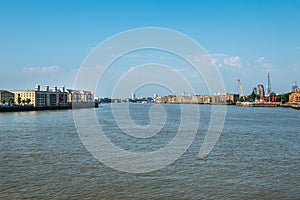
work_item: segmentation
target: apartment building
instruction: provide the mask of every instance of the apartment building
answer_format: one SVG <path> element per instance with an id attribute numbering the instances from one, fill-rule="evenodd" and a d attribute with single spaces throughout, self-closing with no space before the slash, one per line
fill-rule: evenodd
<path id="1" fill-rule="evenodd" d="M 289 96 L 289 103 L 300 103 L 300 89 L 298 89 L 294 92 L 292 92 Z"/>
<path id="2" fill-rule="evenodd" d="M 94 103 L 94 96 L 92 91 L 78 90 L 66 89 L 68 95 L 67 100 L 67 102 L 72 104 L 81 103 Z"/>
<path id="3" fill-rule="evenodd" d="M 211 103 L 214 104 L 234 104 L 238 101 L 239 97 L 239 95 L 237 94 L 230 94 L 226 93 L 228 94 L 213 95 L 211 98 Z"/>
<path id="4" fill-rule="evenodd" d="M 206 96 L 199 95 L 187 96 L 180 96 L 171 95 L 167 96 L 164 96 L 155 98 L 155 103 L 163 103 L 180 104 L 210 104 L 211 102 L 211 97 L 206 95 Z"/>
<path id="5" fill-rule="evenodd" d="M 43 91 L 42 89 L 41 91 L 39 84 L 38 86 L 37 84 L 34 90 L 13 90 L 12 92 L 14 95 L 14 102 L 18 104 L 24 104 L 24 101 L 26 105 L 27 104 L 37 107 L 58 106 L 67 106 L 68 104 L 67 99 L 68 95 L 64 88 L 58 89 L 55 86 L 51 89 L 49 89 L 49 86 L 45 86 Z"/>

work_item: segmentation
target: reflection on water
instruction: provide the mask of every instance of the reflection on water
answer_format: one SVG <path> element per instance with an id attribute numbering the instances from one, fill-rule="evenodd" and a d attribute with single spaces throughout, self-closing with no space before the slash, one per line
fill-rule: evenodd
<path id="1" fill-rule="evenodd" d="M 299 111 L 290 109 L 274 108 L 252 108 L 228 107 L 226 122 L 221 136 L 217 144 L 208 157 L 202 160 L 197 159 L 199 149 L 207 129 L 210 117 L 210 106 L 200 106 L 201 113 L 200 126 L 195 140 L 186 153 L 178 160 L 169 166 L 158 171 L 145 174 L 130 174 L 116 171 L 100 163 L 89 154 L 81 142 L 75 128 L 71 111 L 30 112 L 10 113 L 0 113 L 0 199 L 41 198 L 56 198 L 60 199 L 75 198 L 108 199 L 193 199 L 255 198 L 300 199 L 300 156 L 299 135 L 300 124 Z M 154 137 L 143 139 L 135 139 L 121 132 L 113 120 L 109 105 L 104 105 L 96 111 L 99 122 L 111 140 L 121 147 L 133 151 L 151 151 L 163 146 L 171 140 L 178 128 L 178 120 L 180 120 L 180 111 L 178 105 L 165 105 L 168 116 L 166 124 L 162 130 Z M 140 125 L 149 123 L 149 116 L 140 113 L 147 113 L 151 105 L 130 105 L 132 119 Z"/>

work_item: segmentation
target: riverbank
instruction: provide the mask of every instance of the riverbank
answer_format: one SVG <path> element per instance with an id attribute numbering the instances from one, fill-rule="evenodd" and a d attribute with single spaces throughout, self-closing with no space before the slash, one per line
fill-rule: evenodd
<path id="1" fill-rule="evenodd" d="M 92 104 L 88 104 L 84 103 L 86 104 L 76 104 L 64 106 L 46 106 L 42 107 L 26 106 L 28 105 L 22 106 L 17 105 L 13 106 L 0 106 L 0 112 L 18 112 L 35 111 L 39 111 L 56 110 L 61 110 L 74 109 L 91 108 L 95 108 L 99 107 L 98 104 L 99 103 Z"/>
<path id="2" fill-rule="evenodd" d="M 238 102 L 237 101 L 236 106 L 252 107 L 278 107 L 282 104 L 279 102 L 273 102 L 275 103 L 271 102 L 264 103 L 256 102 Z"/>
<path id="3" fill-rule="evenodd" d="M 237 101 L 236 106 L 251 107 L 284 107 L 289 108 L 300 109 L 300 104 L 296 104 L 286 103 L 285 104 L 278 102 L 268 102 L 264 103 L 248 102 L 238 102 Z"/>
<path id="4" fill-rule="evenodd" d="M 99 107 L 98 103 L 95 103 L 93 107 L 93 104 L 76 104 L 65 106 L 52 106 L 44 107 L 24 106 L 18 106 L 20 105 L 14 106 L 0 106 L 0 112 L 14 112 L 33 111 L 38 111 L 57 110 L 77 109 L 90 108 L 97 108 Z M 262 103 L 242 102 L 238 102 L 235 104 L 199 104 L 202 105 L 225 105 L 229 106 L 248 107 L 274 107 L 272 108 L 278 107 L 291 108 L 295 109 L 300 110 L 300 104 L 290 104 L 288 103 L 284 104 L 276 102 L 277 103 Z M 181 103 L 177 103 L 175 104 L 179 104 Z"/>
<path id="5" fill-rule="evenodd" d="M 295 109 L 300 110 L 300 104 L 296 104 L 291 106 L 293 107 L 291 108 Z"/>

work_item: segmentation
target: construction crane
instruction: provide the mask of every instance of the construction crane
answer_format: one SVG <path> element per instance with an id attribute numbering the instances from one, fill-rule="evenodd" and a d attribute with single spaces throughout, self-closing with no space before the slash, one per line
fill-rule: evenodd
<path id="1" fill-rule="evenodd" d="M 268 71 L 267 80 L 267 96 L 270 97 L 271 91 L 271 83 L 270 78 L 270 74 Z"/>
<path id="2" fill-rule="evenodd" d="M 241 94 L 243 98 L 244 102 L 246 102 L 246 99 L 244 91 L 241 83 L 240 79 L 238 79 L 239 89 L 240 87 Z"/>

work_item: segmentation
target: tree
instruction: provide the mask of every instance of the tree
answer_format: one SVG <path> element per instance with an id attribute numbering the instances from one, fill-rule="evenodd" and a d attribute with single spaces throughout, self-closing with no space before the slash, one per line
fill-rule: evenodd
<path id="1" fill-rule="evenodd" d="M 24 104 L 25 104 L 25 100 L 24 98 L 21 102 Z"/>
<path id="2" fill-rule="evenodd" d="M 280 97 L 282 103 L 286 103 L 289 102 L 289 94 L 291 93 L 287 93 L 285 94 L 281 94 Z"/>
<path id="3" fill-rule="evenodd" d="M 14 99 L 10 97 L 8 100 L 9 105 L 10 104 L 13 104 L 14 103 Z"/>
<path id="4" fill-rule="evenodd" d="M 254 89 L 251 94 L 246 98 L 250 99 L 248 100 L 254 102 L 256 98 L 256 93 L 255 95 Z"/>
<path id="5" fill-rule="evenodd" d="M 2 101 L 2 104 L 6 104 L 4 103 L 6 102 L 4 98 Z"/>
<path id="6" fill-rule="evenodd" d="M 31 101 L 31 99 L 27 98 L 25 100 L 26 105 L 27 103 L 28 105 Z"/>
<path id="7" fill-rule="evenodd" d="M 226 100 L 227 105 L 232 105 L 234 102 L 232 100 L 228 99 L 229 100 Z"/>
<path id="8" fill-rule="evenodd" d="M 21 105 L 22 100 L 19 94 L 17 100 L 19 105 L 20 103 Z"/>
<path id="9" fill-rule="evenodd" d="M 245 101 L 243 97 L 242 97 L 243 96 L 239 97 L 238 101 L 241 102 L 247 101 L 247 97 L 245 97 Z"/>

